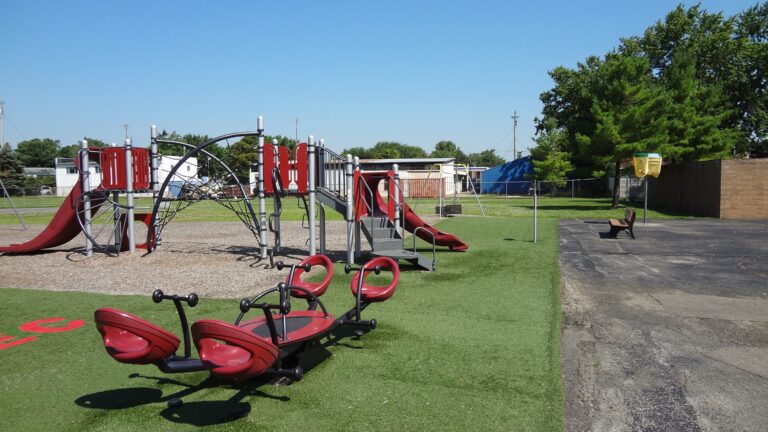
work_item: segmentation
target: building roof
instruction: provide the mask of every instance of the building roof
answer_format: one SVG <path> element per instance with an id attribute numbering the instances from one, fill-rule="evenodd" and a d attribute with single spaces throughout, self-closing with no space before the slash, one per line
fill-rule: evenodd
<path id="1" fill-rule="evenodd" d="M 55 176 L 55 168 L 45 167 L 23 167 L 23 174 L 26 176 Z"/>
<path id="2" fill-rule="evenodd" d="M 360 164 L 444 164 L 453 163 L 455 160 L 455 158 L 398 158 L 396 159 L 360 159 Z"/>

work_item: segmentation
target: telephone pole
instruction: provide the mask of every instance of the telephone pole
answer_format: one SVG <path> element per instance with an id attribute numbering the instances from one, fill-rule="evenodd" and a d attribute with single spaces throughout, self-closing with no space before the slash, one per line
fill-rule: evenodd
<path id="1" fill-rule="evenodd" d="M 4 126 L 5 120 L 4 107 L 4 103 L 1 99 L 0 102 L 0 147 L 2 147 L 5 143 Z"/>
<path id="2" fill-rule="evenodd" d="M 518 121 L 519 115 L 518 117 L 517 113 L 515 109 L 513 116 L 509 117 L 513 119 L 513 160 L 517 160 L 516 141 L 516 129 Z"/>

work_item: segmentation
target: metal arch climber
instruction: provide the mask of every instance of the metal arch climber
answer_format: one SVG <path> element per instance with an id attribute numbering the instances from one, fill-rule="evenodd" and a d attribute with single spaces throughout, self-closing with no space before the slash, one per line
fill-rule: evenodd
<path id="1" fill-rule="evenodd" d="M 196 147 L 187 143 L 172 140 L 156 139 L 157 144 L 169 144 L 180 145 L 192 150 L 181 158 L 168 173 L 157 192 L 157 198 L 154 204 L 147 234 L 147 251 L 151 252 L 156 249 L 163 229 L 175 216 L 181 210 L 203 199 L 210 199 L 233 211 L 259 241 L 260 248 L 267 247 L 261 244 L 260 235 L 264 228 L 260 225 L 259 220 L 248 198 L 248 194 L 233 171 L 220 159 L 204 149 L 214 144 L 233 138 L 242 138 L 252 136 L 263 137 L 263 130 L 252 132 L 239 132 L 222 135 L 211 139 Z M 191 158 L 201 154 L 222 166 L 237 188 L 237 193 L 220 195 L 217 190 L 214 194 L 210 194 L 210 188 L 204 188 L 197 184 L 191 182 L 192 178 L 179 173 L 179 169 Z M 184 183 L 180 190 L 193 190 L 189 197 L 171 198 L 165 197 L 170 184 L 173 179 L 183 179 Z M 176 202 L 175 206 L 169 205 Z"/>

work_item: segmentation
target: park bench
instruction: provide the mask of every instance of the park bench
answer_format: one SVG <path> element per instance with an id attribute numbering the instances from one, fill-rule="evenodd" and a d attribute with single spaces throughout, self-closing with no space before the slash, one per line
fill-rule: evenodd
<path id="1" fill-rule="evenodd" d="M 633 232 L 633 226 L 635 221 L 636 213 L 632 208 L 628 207 L 625 210 L 625 216 L 624 220 L 613 219 L 609 219 L 610 230 L 609 237 L 616 238 L 618 233 L 622 231 L 627 231 L 630 235 L 632 239 L 636 239 Z"/>

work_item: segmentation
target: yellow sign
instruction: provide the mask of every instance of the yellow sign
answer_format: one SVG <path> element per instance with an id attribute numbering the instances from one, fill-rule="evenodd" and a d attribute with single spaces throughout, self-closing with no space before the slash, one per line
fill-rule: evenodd
<path id="1" fill-rule="evenodd" d="M 636 153 L 633 158 L 636 177 L 642 177 L 649 176 L 658 177 L 661 171 L 662 159 L 661 155 L 654 153 Z"/>

